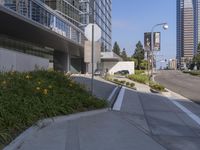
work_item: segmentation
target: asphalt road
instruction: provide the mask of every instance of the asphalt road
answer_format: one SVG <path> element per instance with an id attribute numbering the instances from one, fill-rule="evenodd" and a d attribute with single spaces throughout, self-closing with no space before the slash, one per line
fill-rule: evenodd
<path id="1" fill-rule="evenodd" d="M 185 97 L 190 99 L 195 102 L 200 103 L 200 77 L 190 76 L 192 75 L 181 73 L 183 72 L 177 71 L 160 71 L 155 78 L 155 80 L 163 85 L 167 88 Z"/>

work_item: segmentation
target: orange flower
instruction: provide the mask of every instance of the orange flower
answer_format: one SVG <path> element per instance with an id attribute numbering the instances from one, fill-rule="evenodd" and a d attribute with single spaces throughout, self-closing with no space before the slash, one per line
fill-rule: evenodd
<path id="1" fill-rule="evenodd" d="M 1 83 L 4 85 L 7 83 L 5 80 Z"/>
<path id="2" fill-rule="evenodd" d="M 48 94 L 48 90 L 46 89 L 44 89 L 43 92 L 44 95 L 47 95 Z"/>
<path id="3" fill-rule="evenodd" d="M 26 75 L 26 79 L 30 79 L 30 76 L 28 75 Z"/>

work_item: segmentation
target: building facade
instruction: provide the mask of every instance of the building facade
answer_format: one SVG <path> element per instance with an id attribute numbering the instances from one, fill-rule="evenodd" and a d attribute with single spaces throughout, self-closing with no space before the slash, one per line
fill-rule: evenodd
<path id="1" fill-rule="evenodd" d="M 101 45 L 101 51 L 104 52 L 110 52 L 112 49 L 112 14 L 111 16 L 112 8 L 112 1 L 110 0 L 80 0 L 80 9 L 82 13 L 81 17 L 81 21 L 83 28 L 90 23 L 95 23 L 101 28 L 102 32 L 102 36 L 100 41 Z"/>
<path id="2" fill-rule="evenodd" d="M 178 68 L 179 68 L 183 67 L 186 62 L 186 61 L 190 61 L 197 52 L 198 46 L 199 41 L 200 43 L 200 16 L 199 18 L 200 10 L 200 1 L 198 0 L 177 0 L 177 52 Z"/>
<path id="3" fill-rule="evenodd" d="M 10 70 L 23 71 L 23 69 L 15 66 L 24 66 L 24 71 L 28 71 L 33 70 L 34 66 L 38 68 L 48 69 L 46 62 L 54 63 L 53 64 L 55 70 L 67 72 L 72 70 L 76 70 L 76 72 L 84 72 L 84 54 L 84 41 L 85 39 L 83 30 L 82 30 L 65 16 L 53 9 L 49 7 L 45 4 L 45 0 L 1 0 L 0 7 L 0 16 L 1 20 L 0 29 L 0 44 L 1 56 L 13 61 L 8 64 L 6 60 L 0 63 L 0 70 L 4 70 L 8 71 Z M 73 21 L 77 19 L 77 16 L 75 12 Z M 72 2 L 69 6 L 77 4 Z M 77 61 L 73 61 L 75 57 Z M 67 12 L 71 15 L 72 13 Z M 67 9 L 71 10 L 70 8 Z"/>
<path id="4" fill-rule="evenodd" d="M 111 50 L 111 35 L 112 31 L 111 16 L 111 0 L 0 0 L 0 14 L 2 23 L 0 25 L 0 48 L 2 48 L 1 55 L 7 50 L 16 51 L 25 54 L 23 57 L 35 56 L 43 59 L 50 62 L 51 66 L 53 62 L 54 70 L 77 72 L 85 72 L 86 64 L 84 64 L 84 45 L 85 41 L 84 30 L 89 23 L 96 23 L 102 29 L 102 37 L 98 42 L 101 51 L 106 52 Z M 15 56 L 23 56 L 17 54 Z M 46 65 L 40 65 L 45 67 Z"/>
<path id="5" fill-rule="evenodd" d="M 71 22 L 75 25 L 83 30 L 90 23 L 95 23 L 101 28 L 102 32 L 102 36 L 100 41 L 101 45 L 101 51 L 104 52 L 111 51 L 112 47 L 112 21 L 111 23 L 112 18 L 111 14 L 112 8 L 111 9 L 112 4 L 112 0 L 43 0 L 45 3 L 53 9 Z"/>
<path id="6" fill-rule="evenodd" d="M 172 70 L 176 70 L 177 68 L 177 60 L 175 59 L 169 59 L 168 65 L 168 69 Z"/>
<path id="7" fill-rule="evenodd" d="M 71 22 L 75 25 L 79 27 L 81 24 L 80 16 L 81 12 L 79 8 L 80 8 L 80 4 L 79 0 L 43 0 L 45 4 L 52 8 L 54 10 L 61 15 Z"/>

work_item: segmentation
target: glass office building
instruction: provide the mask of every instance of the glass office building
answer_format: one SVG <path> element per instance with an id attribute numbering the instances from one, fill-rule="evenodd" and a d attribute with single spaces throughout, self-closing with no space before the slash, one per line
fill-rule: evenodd
<path id="1" fill-rule="evenodd" d="M 95 23 L 101 28 L 102 32 L 101 45 L 101 50 L 102 52 L 106 52 L 111 51 L 112 47 L 112 21 L 111 23 L 112 17 L 111 13 L 112 9 L 111 7 L 112 5 L 112 1 L 110 0 L 80 0 L 80 9 L 82 13 L 81 18 L 81 22 L 83 27 L 90 23 L 96 22 Z M 94 14 L 93 12 L 94 9 Z"/>
<path id="2" fill-rule="evenodd" d="M 48 5 L 55 6 L 52 4 L 55 4 L 59 11 L 55 9 L 54 10 L 47 6 L 45 0 L 1 0 L 0 4 L 1 10 L 1 19 L 2 21 L 0 31 L 0 49 L 5 56 L 7 51 L 11 51 L 17 56 L 31 57 L 35 58 L 37 55 L 37 58 L 52 63 L 55 70 L 64 71 L 70 71 L 72 65 L 74 67 L 78 66 L 71 61 L 75 56 L 80 63 L 78 65 L 83 67 L 79 67 L 78 73 L 84 71 L 83 59 L 84 47 L 84 41 L 85 39 L 83 30 L 80 29 L 80 14 L 78 9 L 79 7 L 79 1 L 72 1 L 66 2 L 66 9 L 62 8 L 60 4 L 61 1 L 54 1 L 57 3 L 53 3 L 53 1 L 48 1 Z M 10 65 L 12 63 L 16 66 L 14 62 L 10 62 L 4 65 L 9 64 L 9 70 L 11 68 Z M 28 63 L 25 68 L 28 67 L 29 69 Z M 20 53 L 20 56 L 15 53 Z M 15 56 L 13 54 L 10 58 Z M 66 13 L 66 15 L 62 14 Z"/>
<path id="3" fill-rule="evenodd" d="M 198 43 L 200 42 L 200 16 L 199 18 L 200 10 L 200 0 L 177 0 L 177 53 L 178 67 L 179 67 L 183 66 L 184 62 L 192 59 L 193 57 L 197 52 Z"/>
<path id="4" fill-rule="evenodd" d="M 45 3 L 53 9 L 71 22 L 75 25 L 83 30 L 89 23 L 93 23 L 94 21 L 100 27 L 102 31 L 101 46 L 101 51 L 105 52 L 107 51 L 111 51 L 112 47 L 112 25 L 111 21 L 112 17 L 111 15 L 112 7 L 111 9 L 112 1 L 110 0 L 43 0 Z M 94 14 L 93 12 L 94 9 Z"/>
<path id="5" fill-rule="evenodd" d="M 84 43 L 85 39 L 84 35 L 84 28 L 90 23 L 96 23 L 101 28 L 102 32 L 102 36 L 100 40 L 101 48 L 101 52 L 107 52 L 111 51 L 112 41 L 112 37 L 111 10 L 112 0 L 1 0 L 0 5 L 7 11 L 11 13 L 14 12 L 19 15 L 20 19 L 12 18 L 18 20 L 14 22 L 21 21 L 20 23 L 27 28 L 18 28 L 15 26 L 17 32 L 5 32 L 2 27 L 2 34 L 7 36 L 0 37 L 0 46 L 2 45 L 7 48 L 12 49 L 16 49 L 17 51 L 50 59 L 50 62 L 59 62 L 54 64 L 61 63 L 62 69 L 67 67 L 69 71 L 69 65 L 74 67 L 73 64 L 76 64 L 81 61 L 80 66 L 84 63 Z M 6 25 L 10 23 L 6 20 L 2 26 L 6 29 L 13 28 Z M 60 53 L 65 53 L 67 56 L 60 59 L 58 58 L 64 56 Z M 66 62 L 64 61 L 66 57 L 72 62 Z M 27 20 L 32 23 L 26 24 L 26 22 Z M 7 14 L 8 16 L 13 14 Z M 24 18 L 26 21 L 23 21 Z"/>
<path id="6" fill-rule="evenodd" d="M 81 13 L 79 9 L 80 5 L 79 0 L 43 0 L 45 4 L 52 8 L 53 9 L 58 13 L 60 14 L 68 20 L 77 26 L 80 26 L 81 22 L 80 24 L 80 13 Z"/>

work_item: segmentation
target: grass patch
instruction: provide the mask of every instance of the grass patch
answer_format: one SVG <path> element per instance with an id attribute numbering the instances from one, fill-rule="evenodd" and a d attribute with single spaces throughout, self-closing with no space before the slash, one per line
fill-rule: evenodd
<path id="1" fill-rule="evenodd" d="M 65 76 L 61 73 L 54 72 L 40 71 L 35 72 L 23 73 L 11 72 L 13 73 L 0 73 L 0 146 L 1 148 L 10 142 L 18 135 L 26 129 L 31 126 L 36 122 L 41 119 L 63 115 L 66 115 L 74 113 L 103 108 L 107 106 L 106 101 L 97 99 L 98 98 L 93 97 L 80 85 L 72 81 L 69 76 Z"/>
<path id="2" fill-rule="evenodd" d="M 128 77 L 129 79 L 140 83 L 147 84 L 149 80 L 149 77 L 147 75 L 143 74 L 136 74 L 132 75 L 129 75 Z"/>
<path id="3" fill-rule="evenodd" d="M 145 70 L 135 70 L 135 74 L 138 75 L 146 73 L 145 72 Z"/>

